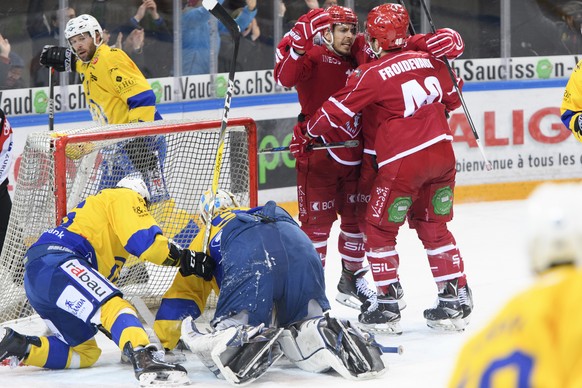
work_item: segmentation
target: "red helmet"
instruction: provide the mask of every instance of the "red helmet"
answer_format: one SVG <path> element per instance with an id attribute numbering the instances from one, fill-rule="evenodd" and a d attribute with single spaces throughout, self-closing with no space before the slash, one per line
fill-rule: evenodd
<path id="1" fill-rule="evenodd" d="M 404 46 L 408 34 L 409 16 L 405 8 L 398 4 L 390 3 L 386 3 L 373 8 L 369 13 L 367 19 L 367 33 L 370 38 L 376 39 L 383 50 L 390 50 Z"/>
<path id="2" fill-rule="evenodd" d="M 325 10 L 329 15 L 331 19 L 331 25 L 336 24 L 352 24 L 357 25 L 358 21 L 357 17 L 353 10 L 349 8 L 336 5 L 334 5 L 329 7 Z"/>

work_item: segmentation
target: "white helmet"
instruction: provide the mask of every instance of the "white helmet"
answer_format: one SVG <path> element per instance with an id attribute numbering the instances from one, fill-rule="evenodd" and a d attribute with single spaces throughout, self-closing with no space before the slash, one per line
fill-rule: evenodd
<path id="1" fill-rule="evenodd" d="M 98 45 L 97 43 L 96 36 L 96 32 L 100 32 L 99 33 L 101 37 L 103 33 L 102 28 L 96 18 L 90 15 L 86 14 L 82 14 L 75 18 L 69 20 L 66 25 L 65 30 L 65 37 L 68 43 L 70 38 L 79 35 L 83 33 L 89 33 L 93 39 L 96 46 L 99 46 L 102 42 L 102 38 Z"/>
<path id="2" fill-rule="evenodd" d="M 573 264 L 582 267 L 582 184 L 544 184 L 535 190 L 528 200 L 527 244 L 532 267 L 534 271 L 539 273 L 559 264 Z"/>
<path id="3" fill-rule="evenodd" d="M 214 208 L 211 212 L 212 191 L 208 190 L 201 196 L 199 204 L 199 209 L 203 222 L 207 222 L 210 213 L 218 212 L 225 209 L 229 208 L 238 207 L 240 206 L 234 195 L 226 190 L 218 189 L 215 197 L 214 204 Z"/>
<path id="4" fill-rule="evenodd" d="M 116 185 L 116 187 L 121 187 L 130 189 L 134 191 L 143 197 L 147 204 L 150 200 L 150 193 L 146 184 L 142 177 L 141 173 L 137 172 L 129 174 L 119 181 Z"/>

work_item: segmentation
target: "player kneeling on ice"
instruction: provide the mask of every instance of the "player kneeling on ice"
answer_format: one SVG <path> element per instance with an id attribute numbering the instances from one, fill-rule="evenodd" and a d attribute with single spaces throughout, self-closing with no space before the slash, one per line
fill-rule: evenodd
<path id="1" fill-rule="evenodd" d="M 180 338 L 216 376 L 236 385 L 248 383 L 258 378 L 284 354 L 299 367 L 308 371 L 321 372 L 331 368 L 349 379 L 372 378 L 386 371 L 381 356 L 383 349 L 372 337 L 326 314 L 330 306 L 325 294 L 323 269 L 318 255 L 309 239 L 287 212 L 270 200 L 266 205 L 251 209 L 239 207 L 233 195 L 220 189 L 212 206 L 211 193 L 205 193 L 201 202 L 201 212 L 204 222 L 211 216 L 213 207 L 217 211 L 212 219 L 209 243 L 207 247 L 203 247 L 204 228 L 196 237 L 190 248 L 200 251 L 206 249 L 216 263 L 214 274 L 204 278 L 209 282 L 177 274 L 172 285 L 165 295 L 156 317 L 155 330 L 165 348 L 174 349 Z M 220 291 L 211 333 L 200 333 L 193 321 L 202 313 L 210 290 Z"/>
<path id="2" fill-rule="evenodd" d="M 190 265 L 202 266 L 198 262 L 190 260 L 191 256 L 203 261 L 204 256 L 186 250 L 182 251 L 165 237 L 148 210 L 150 194 L 141 176 L 137 173 L 123 178 L 115 188 L 104 189 L 97 194 L 88 197 L 68 213 L 59 226 L 45 231 L 26 253 L 24 283 L 26 294 L 31 305 L 45 322 L 53 334 L 39 337 L 22 335 L 9 328 L 0 331 L 0 362 L 10 358 L 12 362 L 52 369 L 83 368 L 93 365 L 102 353 L 94 337 L 99 329 L 112 339 L 132 362 L 136 377 L 142 385 L 162 384 L 169 385 L 189 382 L 186 371 L 181 365 L 168 363 L 158 358 L 158 349 L 151 343 L 132 305 L 124 299 L 116 284 L 123 265 L 130 255 L 160 265 L 181 266 L 180 270 L 189 273 L 198 273 Z"/>

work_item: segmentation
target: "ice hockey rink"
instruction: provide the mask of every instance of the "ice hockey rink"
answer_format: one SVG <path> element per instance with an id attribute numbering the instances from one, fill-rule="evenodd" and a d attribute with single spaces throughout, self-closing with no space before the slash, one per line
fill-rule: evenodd
<path id="1" fill-rule="evenodd" d="M 408 306 L 402 313 L 403 334 L 399 336 L 377 335 L 377 341 L 388 346 L 404 346 L 403 355 L 385 354 L 383 359 L 388 368 L 385 374 L 377 379 L 354 382 L 343 379 L 337 373 L 315 374 L 302 371 L 283 358 L 270 368 L 264 376 L 250 385 L 260 388 L 330 385 L 362 387 L 445 387 L 461 345 L 490 319 L 510 297 L 527 286 L 532 280 L 525 248 L 524 231 L 526 209 L 525 201 L 504 201 L 455 205 L 455 219 L 450 224 L 465 262 L 465 269 L 474 298 L 475 307 L 470 325 L 463 333 L 441 333 L 428 328 L 422 315 L 424 309 L 433 305 L 436 298 L 436 290 L 422 245 L 414 233 L 405 225 L 401 231 L 397 246 L 401 262 L 400 276 Z M 131 366 L 120 363 L 120 351 L 104 335 L 98 334 L 98 342 L 104 351 L 97 363 L 89 369 L 49 371 L 33 367 L 12 368 L 0 365 L 0 387 L 56 387 L 138 387 Z M 332 304 L 332 315 L 341 318 L 357 320 L 357 311 L 340 305 L 334 300 L 341 267 L 336 247 L 330 243 L 326 267 L 326 279 L 328 296 Z M 183 364 L 188 371 L 191 385 L 199 387 L 229 387 L 227 382 L 219 380 L 190 353 L 185 353 L 187 361 Z M 42 327 L 38 322 L 21 322 L 15 328 L 27 334 L 38 334 Z M 330 242 L 336 241 L 339 229 L 336 224 Z"/>

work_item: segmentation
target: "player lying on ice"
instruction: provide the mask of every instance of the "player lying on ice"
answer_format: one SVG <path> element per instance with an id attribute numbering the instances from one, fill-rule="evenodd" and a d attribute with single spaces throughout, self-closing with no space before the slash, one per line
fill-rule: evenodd
<path id="1" fill-rule="evenodd" d="M 113 340 L 132 362 L 136 377 L 142 385 L 181 383 L 189 382 L 186 371 L 181 365 L 163 362 L 157 356 L 158 349 L 150 341 L 132 305 L 124 299 L 116 284 L 123 265 L 130 254 L 158 265 L 183 266 L 179 269 L 189 274 L 198 273 L 192 268 L 185 268 L 191 264 L 204 271 L 204 263 L 189 259 L 193 254 L 197 260 L 204 260 L 207 256 L 194 254 L 188 250 L 181 250 L 165 237 L 148 210 L 150 194 L 141 176 L 137 173 L 121 179 L 116 188 L 104 189 L 97 194 L 90 196 L 69 212 L 60 225 L 44 232 L 28 250 L 24 259 L 25 268 L 24 285 L 29 302 L 51 330 L 51 335 L 37 337 L 22 335 L 9 328 L 0 330 L 0 362 L 9 358 L 16 363 L 16 359 L 24 364 L 51 369 L 86 368 L 94 364 L 102 353 L 94 337 L 99 329 Z"/>
<path id="2" fill-rule="evenodd" d="M 286 211 L 270 200 L 266 205 L 251 209 L 239 207 L 233 195 L 220 189 L 216 197 L 208 246 L 204 248 L 217 264 L 213 274 L 202 279 L 177 274 L 172 285 L 165 294 L 154 325 L 155 331 L 165 348 L 173 349 L 181 338 L 188 347 L 216 376 L 236 385 L 246 384 L 260 377 L 283 355 L 303 370 L 321 372 L 332 369 L 347 379 L 364 379 L 379 376 L 385 371 L 385 366 L 380 356 L 384 350 L 371 335 L 329 316 L 330 305 L 325 295 L 324 275 L 320 259 L 311 241 Z M 212 333 L 202 334 L 193 322 L 204 309 L 207 298 L 212 289 L 220 292 L 214 317 L 211 323 Z M 204 221 L 212 214 L 211 196 L 208 192 L 201 200 L 201 214 Z M 202 252 L 204 228 L 194 240 L 190 248 Z"/>

